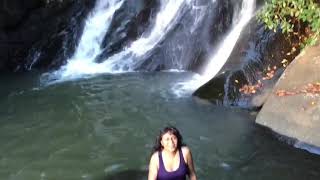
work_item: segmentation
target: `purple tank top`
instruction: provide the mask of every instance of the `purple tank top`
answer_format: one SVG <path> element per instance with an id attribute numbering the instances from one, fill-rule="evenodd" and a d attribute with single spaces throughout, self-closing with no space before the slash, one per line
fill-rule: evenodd
<path id="1" fill-rule="evenodd" d="M 186 180 L 186 176 L 188 173 L 188 169 L 187 165 L 184 160 L 182 151 L 183 150 L 179 149 L 179 156 L 180 160 L 178 169 L 174 171 L 170 172 L 166 171 L 166 170 L 164 166 L 161 150 L 158 154 L 159 154 L 159 169 L 158 171 L 157 180 Z"/>

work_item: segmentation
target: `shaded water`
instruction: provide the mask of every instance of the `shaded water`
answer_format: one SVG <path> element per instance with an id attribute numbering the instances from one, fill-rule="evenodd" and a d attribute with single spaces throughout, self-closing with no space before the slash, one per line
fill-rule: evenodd
<path id="1" fill-rule="evenodd" d="M 175 93 L 177 83 L 184 81 L 194 75 L 189 73 L 159 72 L 161 73 L 133 73 L 113 75 L 106 74 L 89 78 L 55 84 L 48 86 L 39 86 L 38 75 L 7 77 L 1 76 L 0 101 L 0 179 L 25 180 L 90 179 L 94 180 L 121 179 L 146 179 L 149 154 L 159 129 L 168 124 L 173 124 L 179 128 L 186 142 L 192 150 L 199 179 L 256 180 L 282 179 L 280 180 L 320 179 L 320 157 L 289 146 L 279 141 L 264 130 L 258 127 L 254 123 L 255 116 L 243 110 L 223 108 L 196 102 L 188 95 L 178 97 Z"/>

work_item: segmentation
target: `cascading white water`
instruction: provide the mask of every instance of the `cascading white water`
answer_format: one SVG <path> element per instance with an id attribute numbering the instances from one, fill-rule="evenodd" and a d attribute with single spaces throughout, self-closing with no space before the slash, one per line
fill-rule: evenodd
<path id="1" fill-rule="evenodd" d="M 132 71 L 135 64 L 151 51 L 166 35 L 175 25 L 179 19 L 179 14 L 184 4 L 192 5 L 193 0 L 178 0 L 174 1 L 168 0 L 161 0 L 161 5 L 160 10 L 156 17 L 154 25 L 148 32 L 125 48 L 120 52 L 108 58 L 102 63 L 97 63 L 94 61 L 96 57 L 101 52 L 100 45 L 107 30 L 110 24 L 115 11 L 120 8 L 124 0 L 112 0 L 108 1 L 104 0 L 97 1 L 97 3 L 92 15 L 88 19 L 82 36 L 80 42 L 74 55 L 68 62 L 68 63 L 59 70 L 51 74 L 56 79 L 63 80 L 81 77 L 85 74 L 108 73 L 114 73 Z M 216 54 L 211 59 L 207 69 L 203 76 L 199 76 L 195 81 L 188 83 L 187 87 L 188 90 L 197 88 L 209 80 L 218 72 L 225 62 L 230 54 L 239 36 L 242 29 L 249 20 L 251 18 L 254 7 L 254 0 L 247 0 L 242 2 L 242 7 L 239 20 L 235 24 Z M 192 11 L 197 8 L 191 8 Z M 215 0 L 211 1 L 215 4 Z"/>
<path id="2" fill-rule="evenodd" d="M 194 22 L 192 26 L 190 28 L 190 33 L 196 32 L 195 31 L 199 28 L 203 28 L 199 26 L 199 22 L 201 22 L 204 18 L 206 14 L 207 10 L 208 7 L 205 5 L 199 5 L 198 6 L 197 1 L 194 1 L 191 7 L 191 12 L 190 12 L 194 18 Z M 214 2 L 212 2 L 214 5 L 216 0 L 212 0 Z"/>
<path id="3" fill-rule="evenodd" d="M 60 68 L 60 69 L 52 73 L 42 75 L 47 82 L 47 79 L 56 81 L 60 81 L 65 79 L 79 77 L 84 72 L 88 72 L 88 69 L 96 63 L 93 62 L 96 57 L 101 51 L 100 45 L 102 42 L 105 34 L 108 30 L 114 13 L 120 8 L 124 1 L 125 0 L 97 0 L 96 4 L 92 14 L 88 18 L 85 25 L 84 30 L 79 43 L 73 56 L 67 61 L 68 63 Z"/>
<path id="4" fill-rule="evenodd" d="M 100 45 L 106 32 L 107 31 L 114 13 L 122 5 L 123 1 L 117 0 L 108 0 L 110 1 L 103 0 L 99 0 L 97 4 L 93 12 L 95 12 L 91 16 L 86 22 L 83 35 L 82 36 L 73 58 L 69 61 L 81 61 L 90 60 L 95 57 L 101 52 Z"/>
<path id="5" fill-rule="evenodd" d="M 62 79 L 67 78 L 71 76 L 73 77 L 77 77 L 82 74 L 83 71 L 86 72 L 88 68 L 95 64 L 93 61 L 95 58 L 101 51 L 100 45 L 110 25 L 113 15 L 116 10 L 120 8 L 124 0 L 98 0 L 93 12 L 87 20 L 85 26 L 80 42 L 72 58 L 68 60 L 68 63 L 59 70 L 53 73 L 52 76 L 56 76 L 54 78 Z"/>
<path id="6" fill-rule="evenodd" d="M 107 30 L 111 22 L 114 12 L 121 7 L 124 0 L 113 0 L 109 1 L 105 0 L 100 0 L 96 5 L 94 12 L 89 18 L 86 23 L 85 29 L 75 54 L 68 62 L 68 63 L 59 70 L 51 74 L 55 79 L 64 80 L 80 77 L 85 74 L 108 73 L 115 73 L 128 71 L 132 71 L 132 67 L 138 62 L 139 58 L 144 56 L 156 46 L 176 23 L 179 16 L 179 10 L 181 10 L 184 3 L 189 3 L 193 0 L 161 0 L 161 7 L 159 12 L 156 17 L 154 25 L 147 35 L 145 34 L 120 52 L 108 58 L 102 63 L 97 63 L 94 61 L 96 57 L 101 52 L 100 45 Z"/>
<path id="7" fill-rule="evenodd" d="M 175 23 L 172 21 L 175 21 L 179 10 L 182 5 L 184 1 L 185 0 L 174 0 L 176 1 L 168 0 L 165 0 L 161 1 L 161 9 L 158 15 L 157 15 L 155 24 L 150 34 L 146 37 L 142 37 L 138 40 L 132 43 L 129 49 L 135 54 L 139 56 L 146 54 L 149 51 L 160 41 L 161 41 L 164 36 L 172 27 Z"/>
<path id="8" fill-rule="evenodd" d="M 249 21 L 254 13 L 255 5 L 255 0 L 242 0 L 242 7 L 239 16 L 234 16 L 234 18 L 240 17 L 239 19 L 235 19 L 234 24 L 231 30 L 227 35 L 220 46 L 218 47 L 218 51 L 212 55 L 206 68 L 202 75 L 195 75 L 191 81 L 178 84 L 180 90 L 176 93 L 180 96 L 182 88 L 185 91 L 190 92 L 195 90 L 213 78 L 219 71 L 225 63 L 230 55 L 240 35 L 242 30 Z"/>
<path id="9" fill-rule="evenodd" d="M 156 17 L 155 23 L 149 34 L 144 35 L 130 45 L 121 52 L 110 57 L 102 63 L 97 65 L 95 69 L 97 73 L 106 72 L 110 72 L 114 73 L 121 72 L 133 71 L 134 66 L 139 60 L 156 46 L 176 23 L 178 18 L 179 11 L 184 4 L 185 0 L 174 0 L 176 1 L 168 0 L 161 0 L 161 7 L 159 12 Z"/>
<path id="10" fill-rule="evenodd" d="M 206 70 L 205 70 L 201 79 L 201 84 L 208 82 L 211 79 L 215 76 L 225 63 L 230 55 L 240 35 L 242 30 L 252 17 L 255 7 L 255 0 L 243 0 L 242 5 L 242 7 L 240 13 L 240 17 L 237 23 L 233 26 L 231 31 L 226 37 L 223 42 L 219 47 L 218 51 L 210 59 L 209 63 L 206 67 Z"/>

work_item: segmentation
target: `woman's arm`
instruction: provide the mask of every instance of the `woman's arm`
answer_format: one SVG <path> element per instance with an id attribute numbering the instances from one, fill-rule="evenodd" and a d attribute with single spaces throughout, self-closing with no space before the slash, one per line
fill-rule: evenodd
<path id="1" fill-rule="evenodd" d="M 187 147 L 185 147 L 185 151 L 187 162 L 188 167 L 189 171 L 189 176 L 190 180 L 197 180 L 196 175 L 196 174 L 193 161 L 191 150 Z"/>
<path id="2" fill-rule="evenodd" d="M 149 167 L 148 180 L 156 180 L 158 171 L 158 163 L 159 165 L 158 161 L 159 163 L 158 157 L 158 153 L 156 153 L 158 152 L 154 153 L 151 157 L 149 165 Z"/>

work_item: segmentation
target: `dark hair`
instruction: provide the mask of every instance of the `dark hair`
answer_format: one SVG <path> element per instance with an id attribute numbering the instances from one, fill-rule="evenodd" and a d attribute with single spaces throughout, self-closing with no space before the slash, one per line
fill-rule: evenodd
<path id="1" fill-rule="evenodd" d="M 166 126 L 168 127 L 164 127 L 162 131 L 161 129 L 160 132 L 156 139 L 155 144 L 153 147 L 151 154 L 151 155 L 156 152 L 159 151 L 161 151 L 163 147 L 162 146 L 161 144 L 162 136 L 168 132 L 172 133 L 174 135 L 177 137 L 178 145 L 177 143 L 177 148 L 179 149 L 183 146 L 185 146 L 184 142 L 183 144 L 183 139 L 179 131 L 176 127 L 172 126 Z"/>

